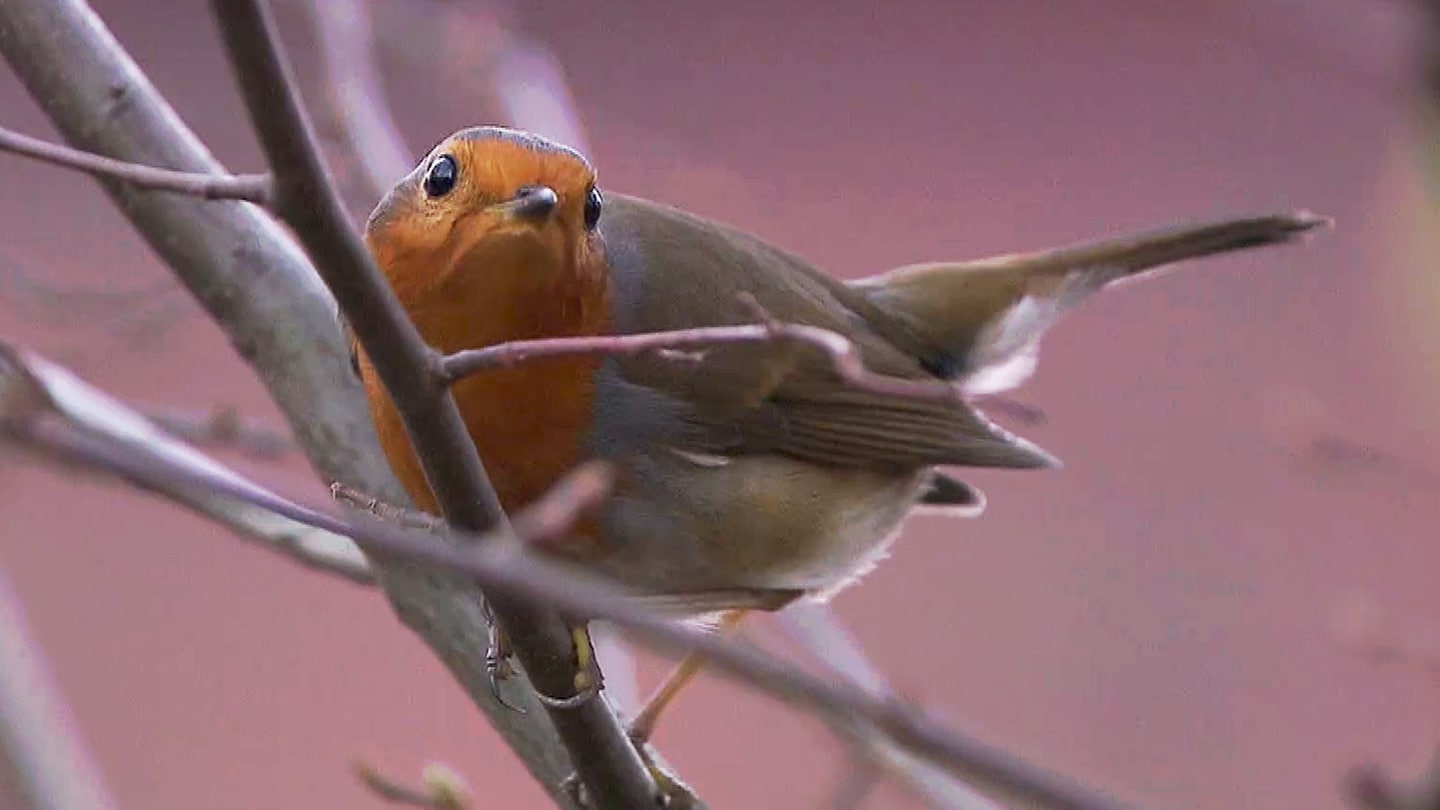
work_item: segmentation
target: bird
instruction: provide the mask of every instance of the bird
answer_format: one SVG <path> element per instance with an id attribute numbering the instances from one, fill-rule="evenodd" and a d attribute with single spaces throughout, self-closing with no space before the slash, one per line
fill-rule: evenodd
<path id="1" fill-rule="evenodd" d="M 821 349 L 792 342 L 721 344 L 678 359 L 658 354 L 550 358 L 467 376 L 450 390 L 506 512 L 523 509 L 583 461 L 602 460 L 618 470 L 614 491 L 552 552 L 611 578 L 653 609 L 732 628 L 748 611 L 776 611 L 798 599 L 828 599 L 872 569 L 887 553 L 907 515 L 930 508 L 976 515 L 984 506 L 984 493 L 940 467 L 1041 469 L 1059 466 L 1054 455 L 986 418 L 974 400 L 1015 388 L 1034 372 L 1040 338 L 1063 313 L 1105 288 L 1191 258 L 1292 240 L 1329 221 L 1304 211 L 1212 221 L 1057 249 L 971 261 L 918 263 L 847 283 L 756 237 L 663 204 L 602 189 L 586 156 L 534 133 L 494 125 L 461 129 L 440 142 L 382 197 L 365 223 L 364 240 L 401 305 L 431 348 L 446 354 L 517 340 L 612 335 L 750 324 L 759 318 L 828 330 L 848 341 L 868 371 L 892 378 L 949 385 L 956 397 L 921 398 L 857 389 L 840 377 Z M 386 459 L 417 506 L 433 513 L 437 507 L 392 400 L 363 349 L 351 339 L 353 356 Z M 632 722 L 632 737 L 649 738 L 660 711 L 700 667 L 686 660 Z"/>

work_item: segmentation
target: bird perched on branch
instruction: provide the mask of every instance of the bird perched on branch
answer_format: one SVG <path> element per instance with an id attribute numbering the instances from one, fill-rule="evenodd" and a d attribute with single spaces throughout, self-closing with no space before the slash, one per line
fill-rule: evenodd
<path id="1" fill-rule="evenodd" d="M 1290 240 L 1325 221 L 1304 213 L 1229 220 L 1046 252 L 969 262 L 917 265 L 848 284 L 752 236 L 647 200 L 602 192 L 586 157 L 538 136 L 493 126 L 462 130 L 441 143 L 381 200 L 367 223 L 365 240 L 424 339 L 444 354 L 513 340 L 631 333 L 755 323 L 758 311 L 780 323 L 822 327 L 851 341 L 868 370 L 895 378 L 949 382 L 959 394 L 993 393 L 1015 386 L 1032 372 L 1039 338 L 1063 312 L 1109 284 L 1180 260 Z M 920 399 L 856 389 L 839 378 L 818 348 L 780 342 L 714 346 L 686 363 L 662 356 L 553 358 L 475 374 L 454 384 L 453 395 L 504 506 L 511 511 L 528 505 L 583 459 L 608 459 L 620 472 L 614 496 L 558 551 L 623 582 L 655 607 L 690 615 L 777 609 L 801 597 L 825 598 L 853 580 L 882 557 L 904 518 L 919 505 L 947 505 L 978 512 L 981 494 L 935 467 L 1042 468 L 1056 466 L 1051 454 L 993 424 L 962 397 Z M 409 494 L 428 511 L 436 507 L 399 416 L 364 353 L 356 357 L 383 449 Z M 637 736 L 646 735 L 671 689 L 638 719 Z"/>

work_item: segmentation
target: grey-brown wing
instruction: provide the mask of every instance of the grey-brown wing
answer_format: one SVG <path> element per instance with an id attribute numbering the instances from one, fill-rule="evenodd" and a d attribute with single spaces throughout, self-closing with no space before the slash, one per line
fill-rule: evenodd
<path id="1" fill-rule="evenodd" d="M 924 402 L 853 390 L 835 377 L 823 352 L 804 345 L 754 344 L 713 348 L 691 364 L 651 356 L 614 361 L 615 384 L 631 387 L 625 397 L 601 397 L 598 408 L 637 408 L 654 415 L 654 428 L 685 449 L 717 454 L 776 453 L 819 463 L 859 467 L 909 468 L 939 464 L 1006 467 L 1053 466 L 1054 459 L 1036 446 L 999 428 L 962 401 Z M 928 376 L 919 358 L 897 349 L 872 329 L 864 297 L 792 256 L 737 232 L 640 199 L 611 196 L 601 226 L 612 271 L 611 294 L 615 328 L 624 333 L 752 323 L 755 317 L 739 300 L 747 292 L 776 320 L 828 328 L 852 340 L 870 370 L 913 379 Z"/>

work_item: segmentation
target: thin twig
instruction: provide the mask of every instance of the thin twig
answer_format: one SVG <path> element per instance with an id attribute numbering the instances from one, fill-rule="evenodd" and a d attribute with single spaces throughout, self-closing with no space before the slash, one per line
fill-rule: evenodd
<path id="1" fill-rule="evenodd" d="M 311 18 L 316 34 L 324 90 L 338 117 L 366 184 L 370 201 L 378 199 L 391 185 L 408 172 L 414 161 L 397 124 L 389 114 L 389 104 L 378 66 L 372 56 L 374 31 L 368 0 L 302 0 L 296 4 Z M 442 9 L 432 9 L 430 13 L 442 13 Z"/>
<path id="2" fill-rule="evenodd" d="M 292 426 L 297 439 L 325 480 L 344 479 L 367 490 L 393 497 L 400 490 L 379 449 L 361 388 L 347 364 L 348 350 L 334 325 L 333 300 L 285 229 L 259 206 L 224 200 L 201 206 L 181 195 L 140 193 L 128 184 L 104 180 L 104 187 L 116 206 L 226 334 L 263 383 Z M 0 53 L 60 134 L 73 147 L 135 163 L 213 175 L 227 173 L 153 85 L 97 15 L 83 0 L 48 0 L 42 3 L 0 2 Z"/>
<path id="3" fill-rule="evenodd" d="M 450 384 L 469 375 L 490 369 L 509 367 L 541 359 L 583 356 L 612 356 L 631 357 L 668 351 L 701 351 L 719 346 L 795 342 L 816 348 L 824 354 L 837 377 L 856 390 L 896 397 L 938 401 L 959 401 L 962 397 L 959 387 L 937 380 L 911 380 L 874 373 L 868 370 L 849 340 L 834 332 L 810 325 L 783 323 L 757 324 L 686 329 L 637 334 L 510 341 L 485 348 L 460 351 L 439 360 L 439 376 Z"/>
<path id="4" fill-rule="evenodd" d="M 136 412 L 57 365 L 0 343 L 0 375 L 17 374 L 25 379 L 24 389 L 4 388 L 13 397 L 17 389 L 34 402 L 33 407 L 55 411 L 76 427 L 132 449 L 138 453 L 161 453 L 181 463 L 203 465 L 240 483 L 244 479 L 169 435 Z M 234 531 L 241 538 L 254 541 L 313 570 L 323 571 L 362 585 L 376 585 L 374 572 L 354 542 L 343 536 L 327 532 L 230 500 L 205 497 L 203 493 L 186 490 L 159 493 Z"/>
<path id="5" fill-rule="evenodd" d="M 479 533 L 503 527 L 506 519 L 453 399 L 433 380 L 430 351 L 388 287 L 360 237 L 348 221 L 343 205 L 327 174 L 263 0 L 211 0 L 228 56 L 275 179 L 275 211 L 295 230 L 376 369 L 404 423 L 427 480 L 447 520 L 457 527 Z M 641 807 L 656 801 L 657 787 L 615 713 L 604 700 L 577 700 L 574 636 L 549 605 L 486 595 L 535 689 L 556 700 L 545 701 L 547 712 L 592 800 L 602 807 Z"/>
<path id="6" fill-rule="evenodd" d="M 179 193 L 209 199 L 231 199 L 266 205 L 270 195 L 270 177 L 265 174 L 222 175 L 170 170 L 115 159 L 71 148 L 28 136 L 0 127 L 0 151 L 21 155 L 56 166 L 123 182 L 138 188 Z"/>
<path id="7" fill-rule="evenodd" d="M 872 772 L 883 770 L 936 810 L 999 810 L 1000 806 L 934 763 L 916 756 L 867 725 L 850 722 L 831 722 L 832 731 L 850 744 L 852 756 Z M 789 639 L 835 674 L 879 697 L 892 700 L 898 699 L 882 673 L 868 658 L 858 642 L 839 621 L 827 605 L 803 602 L 789 606 L 776 616 L 777 623 Z"/>
<path id="8" fill-rule="evenodd" d="M 101 183 L 120 211 L 203 306 L 260 379 L 285 416 L 311 464 L 324 482 L 340 480 L 399 505 L 409 503 L 379 447 L 363 392 L 348 363 L 349 348 L 336 327 L 333 298 L 293 238 L 262 207 L 220 200 L 204 206 L 182 195 L 143 193 L 124 183 L 106 180 Z M 42 3 L 0 2 L 0 51 L 29 93 L 69 144 L 136 163 L 214 174 L 226 171 L 183 122 L 85 0 L 48 0 Z M 517 714 L 495 698 L 488 672 L 485 641 L 488 632 L 482 595 L 468 581 L 442 578 L 407 565 L 386 566 L 382 585 L 400 620 L 431 648 L 538 782 L 563 807 L 575 806 L 561 785 L 574 771 L 568 754 L 523 675 L 505 699 L 529 709 Z"/>
<path id="9" fill-rule="evenodd" d="M 425 512 L 403 508 L 385 502 L 374 496 L 363 493 L 340 482 L 333 482 L 330 488 L 331 495 L 336 501 L 367 512 L 383 520 L 411 528 L 422 529 L 437 534 L 448 530 L 448 526 L 443 520 Z"/>
<path id="10" fill-rule="evenodd" d="M 690 650 L 703 653 L 715 669 L 776 698 L 834 719 L 867 723 L 915 753 L 940 762 L 960 776 L 997 789 L 1006 790 L 1045 806 L 1070 810 L 1114 810 L 1122 804 L 999 751 L 966 738 L 917 713 L 912 707 L 875 695 L 855 684 L 824 681 L 779 661 L 759 649 L 656 616 L 612 584 L 580 570 L 528 554 L 512 533 L 504 530 L 459 546 L 438 541 L 433 533 L 406 529 L 356 513 L 339 518 L 295 503 L 227 473 L 217 473 L 218 465 L 187 464 L 170 456 L 143 452 L 41 417 L 32 405 L 0 414 L 0 436 L 8 435 L 15 443 L 71 465 L 107 471 L 159 492 L 193 491 L 246 504 L 321 530 L 351 537 L 368 552 L 388 557 L 401 557 L 474 578 L 489 593 L 506 594 L 515 599 L 541 599 L 568 614 L 608 619 L 629 629 L 637 638 L 667 651 Z M 576 492 L 562 487 L 533 508 L 538 512 L 564 511 L 573 517 L 587 506 L 572 500 Z M 0 403 L 13 389 L 12 385 L 0 388 Z M 546 519 L 540 525 L 560 525 Z"/>
<path id="11" fill-rule="evenodd" d="M 586 153 L 588 140 L 556 58 L 541 45 L 511 32 L 498 20 L 485 16 L 488 10 L 452 4 L 426 8 L 424 15 L 394 5 L 378 8 L 367 0 L 298 0 L 295 4 L 310 17 L 319 41 L 320 95 L 330 102 L 329 109 L 350 150 L 349 160 L 357 165 L 367 200 L 379 199 L 417 158 L 406 144 L 382 80 L 376 52 L 377 36 L 404 46 L 436 41 L 432 34 L 440 32 L 447 59 L 426 58 L 421 64 L 425 70 L 440 70 L 462 103 L 472 106 L 477 99 L 490 96 L 500 98 L 507 124 L 516 128 L 539 133 Z M 604 670 L 606 696 L 626 713 L 635 711 L 640 693 L 634 660 L 622 639 L 606 625 L 591 625 L 591 640 Z M 413 47 L 399 47 L 401 56 L 412 56 Z M 389 15 L 377 21 L 374 16 L 382 10 Z"/>

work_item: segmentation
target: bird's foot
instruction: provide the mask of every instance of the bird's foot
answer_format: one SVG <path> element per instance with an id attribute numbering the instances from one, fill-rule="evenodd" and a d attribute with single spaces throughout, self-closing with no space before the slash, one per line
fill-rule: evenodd
<path id="1" fill-rule="evenodd" d="M 582 623 L 570 626 L 574 648 L 576 668 L 573 678 L 574 694 L 560 699 L 537 691 L 537 696 L 542 703 L 551 708 L 568 709 L 583 705 L 596 697 L 603 688 L 603 677 L 586 624 Z"/>
<path id="2" fill-rule="evenodd" d="M 501 689 L 502 684 L 512 679 L 517 674 L 512 661 L 513 652 L 507 635 L 497 622 L 487 602 L 485 606 L 485 616 L 488 628 L 487 647 L 485 659 L 485 667 L 493 697 L 502 706 L 518 713 L 525 713 L 525 709 L 506 700 Z"/>
<path id="3" fill-rule="evenodd" d="M 574 678 L 574 686 L 577 693 L 598 691 L 603 688 L 603 677 L 590 635 L 587 623 L 578 623 L 570 628 L 575 651 L 576 671 Z"/>

